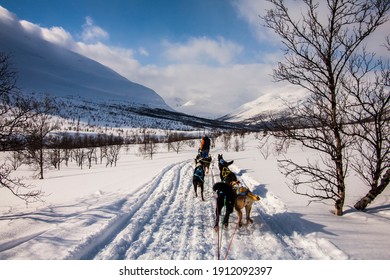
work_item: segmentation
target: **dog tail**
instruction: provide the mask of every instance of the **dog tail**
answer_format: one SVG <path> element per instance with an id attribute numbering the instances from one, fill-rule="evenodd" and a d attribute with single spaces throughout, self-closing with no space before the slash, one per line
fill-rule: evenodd
<path id="1" fill-rule="evenodd" d="M 250 192 L 246 195 L 251 198 L 255 201 L 259 201 L 260 200 L 260 196 L 256 195 L 254 195 L 254 194 Z"/>

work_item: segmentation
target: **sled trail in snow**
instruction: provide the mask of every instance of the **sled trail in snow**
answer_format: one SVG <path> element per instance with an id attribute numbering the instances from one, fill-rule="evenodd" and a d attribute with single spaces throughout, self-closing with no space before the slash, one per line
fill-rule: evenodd
<path id="1" fill-rule="evenodd" d="M 150 182 L 144 186 L 146 193 L 139 198 L 139 202 L 134 207 L 133 214 L 128 217 L 128 223 L 103 250 L 96 255 L 96 259 L 210 259 L 210 245 L 204 233 L 209 226 L 212 212 L 207 203 L 201 201 L 200 197 L 194 198 L 192 183 L 193 166 L 187 161 L 178 164 L 164 170 Z"/>
<path id="2" fill-rule="evenodd" d="M 80 243 L 69 257 L 79 259 L 123 259 L 210 260 L 217 259 L 218 249 L 218 238 L 213 229 L 215 218 L 215 200 L 212 190 L 213 183 L 219 180 L 217 168 L 212 165 L 210 174 L 206 176 L 204 192 L 206 201 L 201 201 L 200 190 L 195 198 L 192 182 L 192 177 L 194 168 L 193 161 L 185 161 L 180 163 L 169 166 L 149 182 L 143 186 L 139 193 L 129 195 L 126 202 L 122 202 L 120 213 L 101 230 L 85 239 L 85 243 Z M 253 192 L 261 196 L 261 201 L 254 204 L 251 215 L 255 222 L 237 229 L 226 259 L 338 259 L 346 257 L 337 248 L 327 240 L 317 237 L 315 233 L 303 234 L 304 229 L 300 228 L 293 214 L 286 211 L 282 202 L 276 197 L 265 191 L 263 187 L 244 174 L 238 178 L 245 185 L 250 186 Z M 225 256 L 237 222 L 237 215 L 234 211 L 230 217 L 229 229 L 222 229 L 221 258 Z M 235 169 L 236 173 L 240 174 L 239 169 Z"/>
<path id="3" fill-rule="evenodd" d="M 139 186 L 132 186 L 131 178 L 124 177 L 114 183 L 122 187 L 120 192 L 106 193 L 98 192 L 70 204 L 46 206 L 40 209 L 4 215 L 2 219 L 17 228 L 24 228 L 18 236 L 10 239 L 6 236 L 0 248 L 0 259 L 131 259 L 196 260 L 218 260 L 218 235 L 214 230 L 216 200 L 211 186 L 220 180 L 216 164 L 212 163 L 210 172 L 205 179 L 204 193 L 205 201 L 201 201 L 200 188 L 196 198 L 192 183 L 194 168 L 194 160 L 186 160 L 166 167 L 147 183 Z M 298 214 L 288 212 L 282 201 L 236 166 L 230 166 L 244 186 L 248 186 L 253 192 L 261 197 L 260 201 L 254 203 L 251 216 L 255 223 L 246 226 L 244 213 L 244 225 L 235 231 L 238 219 L 234 211 L 230 216 L 228 229 L 221 229 L 220 258 L 261 260 L 262 259 L 344 259 L 348 257 L 327 240 L 318 237 L 312 226 Z M 323 230 L 321 225 L 317 225 L 319 230 Z"/>

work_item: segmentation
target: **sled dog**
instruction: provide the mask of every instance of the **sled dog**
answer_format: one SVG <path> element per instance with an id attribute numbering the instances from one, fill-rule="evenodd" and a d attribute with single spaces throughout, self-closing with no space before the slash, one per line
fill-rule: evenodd
<path id="1" fill-rule="evenodd" d="M 198 186 L 201 190 L 201 197 L 204 202 L 203 190 L 204 192 L 204 181 L 205 173 L 203 165 L 201 161 L 196 159 L 195 160 L 196 164 L 193 176 L 193 184 L 196 198 L 197 196 L 198 198 L 197 192 Z"/>
<path id="2" fill-rule="evenodd" d="M 260 200 L 260 197 L 258 195 L 254 195 L 247 187 L 240 186 L 240 182 L 236 181 L 231 183 L 235 192 L 235 202 L 234 207 L 238 215 L 238 224 L 240 228 L 242 225 L 242 220 L 243 216 L 242 209 L 245 208 L 247 224 L 252 223 L 253 223 L 253 219 L 250 218 L 253 203 Z"/>
<path id="3" fill-rule="evenodd" d="M 224 181 L 225 178 L 228 173 L 231 172 L 229 168 L 228 167 L 235 161 L 228 161 L 228 162 L 223 159 L 223 155 L 222 154 L 218 154 L 218 166 L 220 173 L 220 177 L 221 181 Z"/>

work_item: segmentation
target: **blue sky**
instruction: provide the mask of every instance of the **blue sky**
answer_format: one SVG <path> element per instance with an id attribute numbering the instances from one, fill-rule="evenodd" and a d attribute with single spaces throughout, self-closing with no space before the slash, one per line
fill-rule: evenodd
<path id="1" fill-rule="evenodd" d="M 260 17 L 271 4 L 264 0 L 83 0 L 0 0 L 0 6 L 14 14 L 26 29 L 39 30 L 38 34 L 48 40 L 105 64 L 130 80 L 152 88 L 173 107 L 178 103 L 186 104 L 184 111 L 204 116 L 214 116 L 226 114 L 247 102 L 260 98 L 271 100 L 282 93 L 296 91 L 285 84 L 274 83 L 271 76 L 273 68 L 283 57 L 279 38 L 269 30 L 263 27 Z M 300 16 L 298 1 L 289 2 L 293 13 Z"/>

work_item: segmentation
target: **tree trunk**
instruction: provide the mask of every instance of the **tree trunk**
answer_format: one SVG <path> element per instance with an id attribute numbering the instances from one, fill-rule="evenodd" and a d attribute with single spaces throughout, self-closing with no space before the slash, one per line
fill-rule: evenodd
<path id="1" fill-rule="evenodd" d="M 338 192 L 338 197 L 339 197 L 335 202 L 335 213 L 333 213 L 337 216 L 342 216 L 343 214 L 343 209 L 345 198 L 345 185 L 344 181 L 340 182 L 339 181 Z"/>
<path id="2" fill-rule="evenodd" d="M 43 151 L 43 147 L 41 147 L 39 153 L 39 159 L 40 175 L 40 179 L 44 179 L 43 172 L 44 174 L 43 165 L 44 167 Z"/>
<path id="3" fill-rule="evenodd" d="M 340 159 L 336 161 L 337 179 L 338 183 L 337 190 L 338 194 L 338 198 L 335 202 L 335 215 L 340 216 L 344 215 L 343 214 L 343 210 L 345 199 L 345 193 L 346 189 L 344 177 L 344 173 L 343 166 L 341 158 Z"/>
<path id="4" fill-rule="evenodd" d="M 380 184 L 375 188 L 373 188 L 362 198 L 354 205 L 355 209 L 362 211 L 380 194 L 386 188 L 389 183 L 390 175 L 390 170 L 389 168 L 383 177 Z"/>

